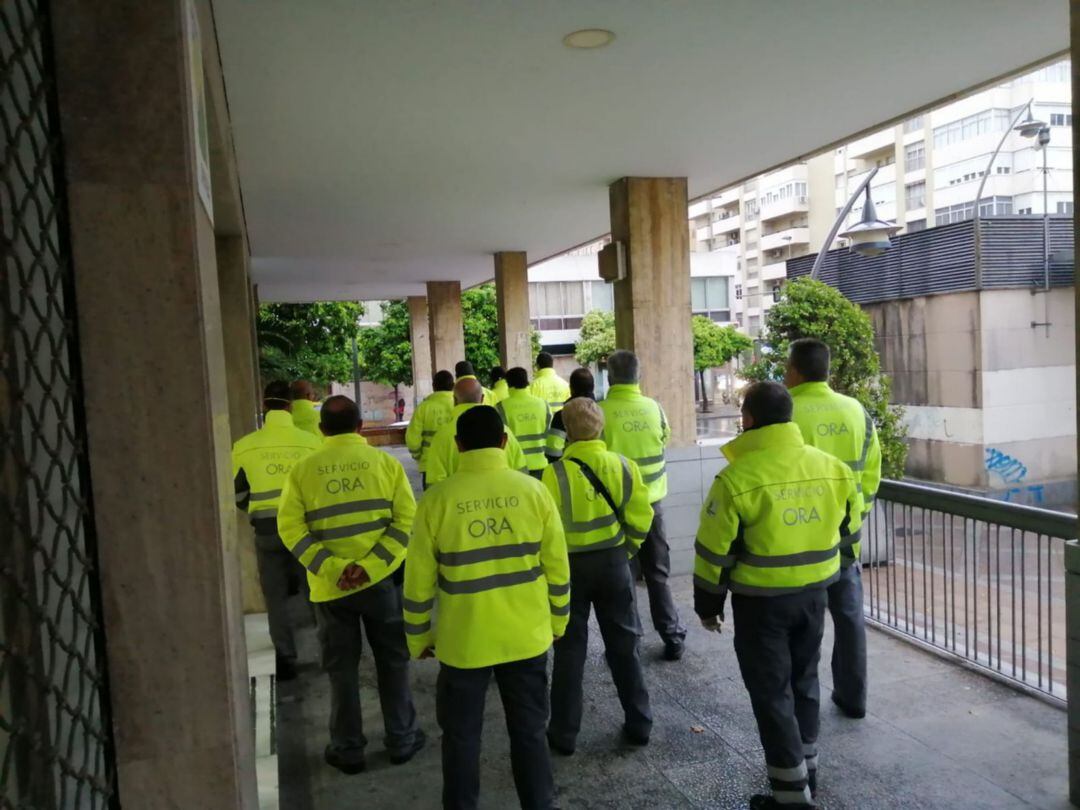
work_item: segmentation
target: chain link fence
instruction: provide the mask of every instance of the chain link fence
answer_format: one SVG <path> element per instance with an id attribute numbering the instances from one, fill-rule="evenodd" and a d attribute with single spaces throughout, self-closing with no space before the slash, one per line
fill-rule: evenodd
<path id="1" fill-rule="evenodd" d="M 4 142 L 0 182 L 0 228 L 3 256 L 0 265 L 0 810 L 117 807 L 101 626 L 74 305 L 47 0 L 4 0 L 0 5 L 0 121 Z"/>

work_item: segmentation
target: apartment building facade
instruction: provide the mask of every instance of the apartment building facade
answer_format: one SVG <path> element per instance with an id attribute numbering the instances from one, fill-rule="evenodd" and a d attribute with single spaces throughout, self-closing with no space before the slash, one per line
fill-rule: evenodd
<path id="1" fill-rule="evenodd" d="M 1047 206 L 1043 206 L 1043 152 L 1018 133 L 1010 133 L 992 167 L 979 202 L 981 216 L 1020 214 L 1072 214 L 1072 125 L 1070 61 L 1064 60 L 860 138 L 837 149 L 694 201 L 688 209 L 693 250 L 728 255 L 736 262 L 731 316 L 750 336 L 759 336 L 766 315 L 786 280 L 786 260 L 819 251 L 839 210 L 872 169 L 878 170 L 869 187 L 880 218 L 900 223 L 903 234 L 972 218 L 977 190 L 993 151 L 1021 108 L 1031 99 L 1033 116 L 1049 124 L 1052 138 L 1046 149 Z M 852 224 L 859 219 L 862 205 L 856 205 L 849 218 Z"/>

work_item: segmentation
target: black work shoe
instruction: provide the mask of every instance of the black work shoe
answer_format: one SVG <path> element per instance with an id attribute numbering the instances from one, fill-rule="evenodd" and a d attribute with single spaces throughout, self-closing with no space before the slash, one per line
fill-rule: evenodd
<path id="1" fill-rule="evenodd" d="M 547 741 L 550 749 L 554 752 L 562 756 L 568 757 L 573 755 L 576 749 L 574 745 L 563 745 L 558 742 L 552 734 L 548 733 L 547 736 Z"/>
<path id="2" fill-rule="evenodd" d="M 832 701 L 841 711 L 846 716 L 853 719 L 860 719 L 864 718 L 866 713 L 865 708 L 859 709 L 851 706 L 842 701 L 834 690 L 831 697 Z"/>
<path id="3" fill-rule="evenodd" d="M 298 677 L 298 673 L 295 659 L 282 656 L 276 656 L 276 677 L 279 682 L 285 682 L 294 680 Z"/>
<path id="4" fill-rule="evenodd" d="M 347 775 L 354 775 L 363 772 L 366 768 L 366 760 L 362 752 L 346 754 L 328 745 L 324 752 L 324 759 L 327 764 Z"/>
<path id="5" fill-rule="evenodd" d="M 756 794 L 750 798 L 748 805 L 751 810 L 798 810 L 802 808 L 813 808 L 814 805 L 803 803 L 791 804 L 778 802 L 772 795 Z"/>
<path id="6" fill-rule="evenodd" d="M 685 646 L 683 639 L 672 639 L 665 642 L 663 658 L 668 661 L 678 661 L 683 657 Z"/>
<path id="7" fill-rule="evenodd" d="M 628 745 L 639 747 L 647 746 L 651 737 L 648 732 L 635 731 L 625 724 L 622 729 L 622 738 Z"/>
<path id="8" fill-rule="evenodd" d="M 409 762 L 419 751 L 423 749 L 426 743 L 426 733 L 421 729 L 417 729 L 413 744 L 410 748 L 403 752 L 390 754 L 390 762 L 394 765 L 400 765 Z"/>

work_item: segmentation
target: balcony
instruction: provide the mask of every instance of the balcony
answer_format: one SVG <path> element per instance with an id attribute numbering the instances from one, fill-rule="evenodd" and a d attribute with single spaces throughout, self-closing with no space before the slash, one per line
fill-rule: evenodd
<path id="1" fill-rule="evenodd" d="M 713 208 L 723 207 L 731 205 L 738 202 L 740 198 L 741 191 L 741 187 L 735 187 L 724 191 L 719 195 L 712 199 Z"/>
<path id="2" fill-rule="evenodd" d="M 708 225 L 695 229 L 695 236 L 698 241 L 706 241 L 710 239 L 712 235 L 711 226 Z"/>
<path id="3" fill-rule="evenodd" d="M 856 159 L 892 148 L 895 142 L 895 133 L 892 127 L 854 141 L 847 148 L 847 154 L 849 158 Z"/>
<path id="4" fill-rule="evenodd" d="M 761 236 L 759 245 L 762 250 L 772 250 L 789 246 L 809 244 L 809 227 L 794 227 Z"/>
<path id="5" fill-rule="evenodd" d="M 760 276 L 763 281 L 767 281 L 787 278 L 787 266 L 786 259 L 782 260 L 762 265 L 760 272 Z"/>
<path id="6" fill-rule="evenodd" d="M 809 207 L 809 201 L 807 196 L 791 196 L 773 203 L 766 205 L 761 205 L 760 210 L 760 218 L 762 222 L 796 213 L 807 212 Z"/>
<path id="7" fill-rule="evenodd" d="M 741 226 L 741 217 L 738 215 L 731 215 L 729 216 L 715 219 L 712 224 L 712 228 L 713 234 L 718 236 L 727 233 L 738 230 Z"/>
<path id="8" fill-rule="evenodd" d="M 701 200 L 692 204 L 688 208 L 688 219 L 692 220 L 705 215 L 710 211 L 709 201 L 707 200 Z"/>

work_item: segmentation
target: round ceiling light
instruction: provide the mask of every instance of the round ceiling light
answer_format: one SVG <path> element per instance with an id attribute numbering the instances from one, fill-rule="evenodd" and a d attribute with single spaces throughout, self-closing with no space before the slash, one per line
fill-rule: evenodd
<path id="1" fill-rule="evenodd" d="M 614 32 L 605 29 L 589 28 L 568 33 L 563 39 L 563 44 L 570 48 L 585 49 L 593 49 L 603 47 L 610 44 L 615 38 Z"/>

